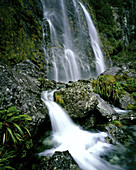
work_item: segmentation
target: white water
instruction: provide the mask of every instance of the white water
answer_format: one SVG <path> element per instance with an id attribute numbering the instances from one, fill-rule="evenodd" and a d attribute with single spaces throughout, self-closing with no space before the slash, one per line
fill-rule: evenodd
<path id="1" fill-rule="evenodd" d="M 88 26 L 90 39 L 91 39 L 91 42 L 95 57 L 96 67 L 97 73 L 98 75 L 105 71 L 106 67 L 104 60 L 104 57 L 99 44 L 99 40 L 98 37 L 97 32 L 94 25 L 90 15 L 89 16 L 89 12 L 86 10 L 85 6 L 84 6 L 80 3 L 81 6 L 84 12 Z"/>
<path id="2" fill-rule="evenodd" d="M 114 110 L 119 114 L 125 114 L 133 111 L 131 110 L 123 110 L 117 107 L 113 107 Z"/>
<path id="3" fill-rule="evenodd" d="M 105 138 L 107 134 L 103 132 L 97 133 L 92 133 L 84 130 L 73 122 L 64 110 L 57 104 L 53 101 L 53 93 L 55 92 L 51 92 L 45 91 L 46 92 L 42 92 L 42 99 L 49 111 L 49 115 L 51 120 L 52 128 L 53 129 L 52 134 L 53 137 L 52 140 L 54 144 L 54 148 L 49 150 L 45 150 L 45 151 L 39 154 L 40 155 L 46 156 L 50 156 L 56 151 L 64 151 L 68 150 L 74 159 L 82 170 L 105 170 L 118 169 L 118 168 L 114 166 L 115 167 L 112 166 L 107 162 L 101 158 L 99 156 L 112 148 L 112 145 L 109 144 L 105 142 Z"/>
<path id="4" fill-rule="evenodd" d="M 69 80 L 76 81 L 80 79 L 88 79 L 97 76 L 105 70 L 105 64 L 103 55 L 100 46 L 96 30 L 94 25 L 89 14 L 83 4 L 79 4 L 79 0 L 68 0 L 70 1 L 60 0 L 57 1 L 53 0 L 41 0 L 43 7 L 43 26 L 42 24 L 43 32 L 43 48 L 47 65 L 47 75 L 48 79 L 57 81 L 68 82 Z"/>

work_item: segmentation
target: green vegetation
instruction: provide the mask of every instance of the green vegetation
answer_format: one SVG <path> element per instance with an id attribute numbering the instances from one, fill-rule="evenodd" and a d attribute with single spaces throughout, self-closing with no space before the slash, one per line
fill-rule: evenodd
<path id="1" fill-rule="evenodd" d="M 109 0 L 82 0 L 83 3 L 87 5 L 96 27 L 99 33 L 102 49 L 107 60 L 108 61 L 110 57 L 115 64 L 120 63 L 129 63 L 131 60 L 131 66 L 132 68 L 136 68 L 135 58 L 136 52 L 136 39 L 135 41 L 136 33 L 136 27 L 133 25 L 136 25 L 136 20 L 133 18 L 136 18 L 136 10 L 135 1 L 133 0 L 130 1 L 126 0 L 118 0 L 118 2 L 114 0 L 113 1 Z"/>
<path id="2" fill-rule="evenodd" d="M 123 126 L 121 122 L 117 120 L 113 121 L 109 123 L 112 124 L 118 127 L 119 128 Z"/>
<path id="3" fill-rule="evenodd" d="M 106 100 L 111 101 L 112 101 L 113 104 L 118 102 L 120 95 L 123 94 L 123 89 L 120 83 L 121 82 L 117 82 L 115 76 L 111 75 L 104 75 L 106 76 L 101 76 L 96 80 L 93 81 L 92 84 L 94 88 L 94 92 L 100 94 L 100 96 Z"/>
<path id="4" fill-rule="evenodd" d="M 55 94 L 55 100 L 59 105 L 64 106 L 64 101 L 62 97 L 63 97 L 63 96 L 56 93 Z"/>
<path id="5" fill-rule="evenodd" d="M 10 2 L 5 5 L 5 3 L 2 3 L 0 9 L 0 20 L 1 24 L 0 33 L 0 60 L 5 63 L 11 66 L 15 65 L 15 64 L 27 59 L 28 59 L 40 66 L 41 68 L 43 63 L 42 58 L 42 53 L 40 49 L 40 47 L 42 39 L 42 35 L 41 26 L 38 21 L 35 15 L 34 16 L 34 11 L 28 6 L 31 2 L 30 0 L 26 3 L 22 2 L 24 1 L 19 0 L 19 1 Z"/>
<path id="6" fill-rule="evenodd" d="M 130 92 L 128 93 L 133 93 L 134 96 L 134 93 L 132 92 L 136 92 L 136 79 L 131 78 L 127 78 L 129 79 L 126 79 L 126 83 L 123 83 L 122 85 L 125 91 Z"/>
<path id="7" fill-rule="evenodd" d="M 101 75 L 97 80 L 93 80 L 92 84 L 95 93 L 100 94 L 100 96 L 104 99 L 108 101 L 112 104 L 117 104 L 121 95 L 125 93 L 125 91 L 126 91 L 131 94 L 136 101 L 136 79 L 128 77 L 126 72 L 122 76 L 120 75 Z M 134 110 L 136 106 L 134 105 L 129 105 L 131 106 L 127 109 L 132 109 Z"/>
<path id="8" fill-rule="evenodd" d="M 31 118 L 26 114 L 19 114 L 18 110 L 13 105 L 6 110 L 0 110 L 0 168 L 3 169 L 12 169 L 12 161 L 18 157 L 24 157 L 26 154 L 28 149 L 30 149 L 33 145 L 31 137 L 31 135 L 28 129 L 29 121 L 31 121 Z"/>
<path id="9" fill-rule="evenodd" d="M 136 92 L 134 92 L 130 95 L 132 95 L 135 100 L 136 100 Z"/>

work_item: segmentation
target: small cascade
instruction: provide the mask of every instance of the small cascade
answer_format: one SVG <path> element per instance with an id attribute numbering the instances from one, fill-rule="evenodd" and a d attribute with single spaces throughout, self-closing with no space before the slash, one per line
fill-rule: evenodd
<path id="1" fill-rule="evenodd" d="M 38 155 L 43 156 L 51 156 L 56 151 L 64 151 L 68 150 L 69 152 L 82 170 L 102 170 L 100 169 L 107 170 L 112 170 L 119 169 L 118 167 L 114 166 L 111 165 L 100 157 L 101 155 L 112 148 L 112 145 L 105 142 L 105 138 L 107 134 L 103 132 L 97 133 L 92 133 L 84 130 L 73 122 L 64 110 L 57 104 L 53 101 L 53 97 L 54 91 L 51 92 L 46 91 L 42 92 L 42 101 L 44 102 L 48 109 L 53 131 L 52 132 L 52 140 L 54 144 L 54 148 L 49 150 L 46 150 Z"/>
<path id="2" fill-rule="evenodd" d="M 53 80 L 65 82 L 71 81 L 76 81 L 80 79 L 88 79 L 97 76 L 105 70 L 104 58 L 100 47 L 98 38 L 96 30 L 89 14 L 83 4 L 82 4 L 77 0 L 69 0 L 71 1 L 60 0 L 56 1 L 52 0 L 48 1 L 49 0 L 41 0 L 43 7 L 43 22 L 42 26 L 43 32 L 43 48 L 46 62 L 47 74 L 48 79 Z"/>

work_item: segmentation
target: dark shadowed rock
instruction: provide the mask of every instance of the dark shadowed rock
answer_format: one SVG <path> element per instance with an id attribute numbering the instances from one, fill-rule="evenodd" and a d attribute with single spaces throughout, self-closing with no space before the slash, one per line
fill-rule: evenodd
<path id="1" fill-rule="evenodd" d="M 66 152 L 55 152 L 53 156 L 48 160 L 46 160 L 47 158 L 45 160 L 40 166 L 38 169 L 39 170 L 80 170 L 78 166 L 75 162 L 72 157 L 68 151 L 64 151 Z"/>

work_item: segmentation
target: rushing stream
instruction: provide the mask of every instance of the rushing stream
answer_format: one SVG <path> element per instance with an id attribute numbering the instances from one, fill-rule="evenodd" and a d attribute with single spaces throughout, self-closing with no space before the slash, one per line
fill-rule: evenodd
<path id="1" fill-rule="evenodd" d="M 54 148 L 52 149 L 46 150 L 38 155 L 43 156 L 51 156 L 56 151 L 64 151 L 68 150 L 81 169 L 86 170 L 97 170 L 101 169 L 106 170 L 114 169 L 118 169 L 120 168 L 111 165 L 100 157 L 100 155 L 114 148 L 113 147 L 112 145 L 105 142 L 105 138 L 107 134 L 103 132 L 97 133 L 92 133 L 84 130 L 73 122 L 67 114 L 58 104 L 53 101 L 53 96 L 54 92 L 53 91 L 51 92 L 45 91 L 43 92 L 42 93 L 42 99 L 49 111 L 49 114 L 51 121 L 53 131 L 52 132 L 52 140 L 54 144 Z"/>

